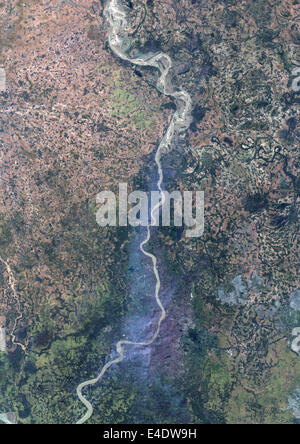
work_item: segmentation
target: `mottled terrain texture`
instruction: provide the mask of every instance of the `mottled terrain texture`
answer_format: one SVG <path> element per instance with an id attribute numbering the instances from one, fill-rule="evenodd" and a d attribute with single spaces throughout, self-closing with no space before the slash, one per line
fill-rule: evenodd
<path id="1" fill-rule="evenodd" d="M 155 229 L 150 248 L 158 255 L 162 282 L 162 297 L 168 313 L 159 338 L 146 353 L 137 353 L 110 372 L 100 384 L 87 392 L 96 409 L 89 423 L 109 423 L 292 424 L 300 421 L 300 351 L 296 337 L 300 319 L 299 247 L 300 151 L 299 91 L 295 87 L 295 69 L 300 66 L 300 5 L 298 0 L 124 0 L 128 12 L 133 46 L 144 51 L 161 50 L 173 58 L 174 83 L 188 91 L 193 100 L 193 122 L 185 140 L 163 159 L 168 188 L 205 191 L 205 233 L 200 239 L 187 239 L 180 228 Z M 154 154 L 175 109 L 174 103 L 154 88 L 159 73 L 152 69 L 137 68 L 116 58 L 108 48 L 102 1 L 22 1 L 10 0 L 0 3 L 0 65 L 2 69 L 0 99 L 0 414 L 8 413 L 20 423 L 74 423 L 85 411 L 76 396 L 76 385 L 94 375 L 110 357 L 114 343 L 127 331 L 146 327 L 129 324 L 136 306 L 139 311 L 139 295 L 154 297 L 149 263 L 143 266 L 134 261 L 136 244 L 133 229 L 101 228 L 96 224 L 96 193 L 105 189 L 116 191 L 120 182 L 127 182 L 132 189 L 148 189 L 155 176 Z M 148 328 L 155 324 L 155 313 L 149 313 Z"/>

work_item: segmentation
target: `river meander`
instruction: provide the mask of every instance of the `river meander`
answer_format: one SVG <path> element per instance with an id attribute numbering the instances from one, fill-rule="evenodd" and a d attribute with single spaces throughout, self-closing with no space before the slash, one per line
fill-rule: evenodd
<path id="1" fill-rule="evenodd" d="M 161 74 L 155 87 L 164 94 L 173 98 L 177 108 L 163 138 L 158 147 L 155 157 L 155 162 L 158 173 L 157 189 L 162 193 L 162 200 L 152 209 L 151 216 L 153 222 L 159 213 L 159 208 L 164 204 L 163 183 L 164 176 L 161 161 L 162 154 L 168 152 L 175 135 L 188 129 L 192 121 L 191 113 L 192 111 L 192 101 L 190 95 L 185 91 L 181 89 L 176 91 L 173 86 L 170 71 L 173 65 L 172 59 L 166 54 L 161 52 L 155 53 L 150 52 L 146 54 L 136 53 L 132 46 L 129 36 L 129 26 L 127 20 L 127 14 L 121 0 L 107 0 L 104 10 L 104 16 L 107 23 L 109 34 L 108 40 L 111 49 L 116 56 L 135 65 L 157 68 Z M 149 224 L 146 228 L 146 235 L 139 245 L 139 249 L 145 256 L 151 260 L 155 279 L 155 287 L 154 294 L 155 300 L 160 310 L 160 314 L 155 331 L 150 339 L 144 342 L 135 342 L 124 339 L 119 341 L 116 346 L 117 357 L 107 362 L 100 372 L 95 378 L 85 381 L 78 385 L 77 392 L 78 397 L 87 409 L 86 413 L 76 424 L 82 424 L 89 420 L 93 413 L 93 407 L 89 400 L 84 396 L 83 391 L 86 387 L 94 385 L 99 382 L 110 367 L 123 361 L 126 351 L 126 346 L 142 347 L 146 347 L 152 344 L 156 339 L 160 333 L 161 325 L 166 316 L 166 312 L 161 300 L 160 295 L 161 283 L 157 260 L 157 257 L 147 251 L 146 247 L 151 238 L 150 220 Z"/>

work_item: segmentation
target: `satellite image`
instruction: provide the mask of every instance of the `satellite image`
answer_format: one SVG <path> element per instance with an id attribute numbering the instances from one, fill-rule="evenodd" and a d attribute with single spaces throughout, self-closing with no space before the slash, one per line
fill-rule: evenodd
<path id="1" fill-rule="evenodd" d="M 300 0 L 0 0 L 0 424 L 196 425 L 215 424 L 300 424 L 300 271 L 299 248 L 300 169 Z M 110 437 L 125 438 L 108 428 Z"/>

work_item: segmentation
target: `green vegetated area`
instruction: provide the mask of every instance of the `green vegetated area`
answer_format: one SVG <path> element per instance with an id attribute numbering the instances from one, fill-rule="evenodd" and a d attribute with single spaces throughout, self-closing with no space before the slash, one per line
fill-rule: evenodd
<path id="1" fill-rule="evenodd" d="M 92 424 L 154 424 L 171 424 L 186 423 L 190 420 L 186 410 L 186 404 L 179 387 L 176 387 L 173 381 L 166 377 L 158 374 L 150 379 L 139 376 L 139 368 L 131 368 L 124 364 L 109 373 L 101 385 L 101 387 L 95 388 L 90 390 L 90 398 L 99 408 L 95 409 L 93 417 L 88 421 Z"/>
<path id="2" fill-rule="evenodd" d="M 158 110 L 158 105 L 155 104 L 151 106 L 139 97 L 139 85 L 136 85 L 136 79 L 131 80 L 122 79 L 121 71 L 113 71 L 112 67 L 105 65 L 98 68 L 105 73 L 105 77 L 110 80 L 107 82 L 111 92 L 110 97 L 109 106 L 109 113 L 112 119 L 119 118 L 129 120 L 131 125 L 140 130 L 151 128 L 156 121 L 156 117 Z"/>
<path id="3" fill-rule="evenodd" d="M 110 332 L 110 325 L 116 325 L 122 313 L 123 296 L 111 286 L 105 290 L 99 286 L 93 295 L 81 298 L 76 301 L 78 308 L 77 316 L 70 316 L 58 335 L 56 321 L 52 316 L 51 309 L 46 305 L 33 325 L 32 334 L 33 338 L 26 356 L 18 349 L 13 353 L 0 355 L 1 362 L 0 371 L 0 411 L 16 411 L 21 423 L 73 423 L 84 411 L 76 396 L 76 387 L 78 383 L 93 376 L 104 363 L 110 352 L 112 338 L 116 331 Z"/>
<path id="4" fill-rule="evenodd" d="M 298 385 L 300 374 L 299 358 L 288 350 L 285 340 L 277 350 L 279 360 L 270 371 L 266 378 L 266 386 L 262 387 L 259 381 L 259 374 L 255 385 L 251 380 L 247 381 L 246 375 L 242 375 L 237 360 L 233 358 L 225 351 L 218 347 L 211 348 L 206 344 L 206 353 L 197 353 L 189 352 L 186 361 L 186 374 L 182 381 L 189 401 L 190 411 L 193 419 L 196 423 L 227 424 L 283 424 L 294 423 L 293 412 L 287 409 L 287 401 Z"/>
<path id="5" fill-rule="evenodd" d="M 259 321 L 266 329 L 266 335 L 257 343 L 249 344 L 246 355 L 242 356 L 235 353 L 234 339 L 245 340 L 244 332 L 247 331 L 247 338 L 254 338 L 257 330 L 255 309 L 248 307 L 221 305 L 217 298 L 216 290 L 220 284 L 220 276 L 228 274 L 230 270 L 226 252 L 226 243 L 214 244 L 208 234 L 202 239 L 189 240 L 189 247 L 192 243 L 194 248 L 187 248 L 174 237 L 174 229 L 164 229 L 161 242 L 165 245 L 166 257 L 174 274 L 182 277 L 182 293 L 190 293 L 185 290 L 186 282 L 193 282 L 192 288 L 193 298 L 192 302 L 194 327 L 189 329 L 181 342 L 185 354 L 183 374 L 175 377 L 173 383 L 181 388 L 181 392 L 187 403 L 191 422 L 206 424 L 293 424 L 295 420 L 292 411 L 288 409 L 288 397 L 292 395 L 299 385 L 300 377 L 300 358 L 290 350 L 288 342 L 293 328 L 299 325 L 299 314 L 287 307 L 282 307 L 273 319 Z M 233 326 L 235 338 L 231 335 Z M 268 290 L 262 286 L 262 291 Z"/>
<path id="6" fill-rule="evenodd" d="M 85 409 L 77 399 L 76 388 L 79 383 L 94 376 L 109 357 L 112 345 L 120 335 L 120 322 L 126 311 L 127 288 L 126 279 L 126 253 L 122 246 L 126 241 L 128 233 L 117 229 L 100 229 L 95 221 L 94 208 L 88 207 L 85 203 L 78 207 L 66 210 L 60 221 L 64 229 L 49 231 L 47 241 L 41 242 L 38 238 L 42 265 L 47 264 L 53 278 L 57 277 L 58 286 L 62 276 L 71 278 L 65 294 L 58 295 L 57 299 L 51 300 L 46 296 L 47 280 L 39 277 L 39 259 L 31 255 L 25 244 L 19 267 L 14 267 L 18 294 L 22 296 L 23 316 L 16 331 L 17 339 L 23 343 L 28 342 L 26 354 L 18 346 L 14 352 L 0 354 L 0 412 L 16 412 L 19 423 L 74 423 L 84 414 Z M 40 226 L 24 228 L 24 224 L 18 224 L 18 218 L 14 215 L 2 220 L 0 224 L 0 243 L 3 256 L 7 259 L 16 253 L 13 247 L 16 234 L 21 239 L 31 235 Z M 7 322 L 16 317 L 15 308 L 12 313 L 7 313 Z M 25 272 L 27 288 L 23 286 Z M 110 403 L 109 399 L 103 403 Z"/>

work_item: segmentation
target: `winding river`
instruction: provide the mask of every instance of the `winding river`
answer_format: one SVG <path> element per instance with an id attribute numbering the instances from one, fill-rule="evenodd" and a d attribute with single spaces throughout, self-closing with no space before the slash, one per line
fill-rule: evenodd
<path id="1" fill-rule="evenodd" d="M 135 65 L 151 67 L 158 69 L 161 74 L 156 84 L 157 89 L 164 94 L 173 98 L 177 108 L 173 116 L 169 126 L 157 150 L 155 157 L 155 161 L 158 171 L 158 176 L 157 187 L 161 194 L 161 201 L 151 210 L 151 218 L 154 223 L 159 215 L 159 208 L 163 206 L 165 201 L 164 193 L 162 187 L 164 175 L 161 160 L 161 155 L 168 152 L 176 134 L 182 133 L 188 129 L 192 121 L 191 113 L 192 109 L 192 101 L 190 95 L 182 89 L 177 90 L 173 87 L 170 73 L 173 63 L 170 57 L 166 54 L 161 52 L 144 54 L 138 53 L 131 46 L 131 42 L 129 38 L 129 25 L 127 19 L 127 14 L 121 0 L 107 0 L 104 10 L 104 16 L 108 25 L 109 37 L 109 45 L 114 54 L 123 60 L 128 61 Z M 121 340 L 116 344 L 117 357 L 105 364 L 97 377 L 86 381 L 78 385 L 77 390 L 78 397 L 87 409 L 86 413 L 76 424 L 82 424 L 89 420 L 93 413 L 93 407 L 87 398 L 83 395 L 83 391 L 86 387 L 95 385 L 99 382 L 110 367 L 121 362 L 124 358 L 126 350 L 125 346 L 145 347 L 150 346 L 156 339 L 160 332 L 161 325 L 166 316 L 166 311 L 160 299 L 160 293 L 161 283 L 156 256 L 148 252 L 145 248 L 151 238 L 150 222 L 146 228 L 147 232 L 145 239 L 140 243 L 139 248 L 142 253 L 152 261 L 154 275 L 156 280 L 155 291 L 155 299 L 160 311 L 160 315 L 155 332 L 150 340 L 146 342 L 135 342 L 127 340 Z"/>

